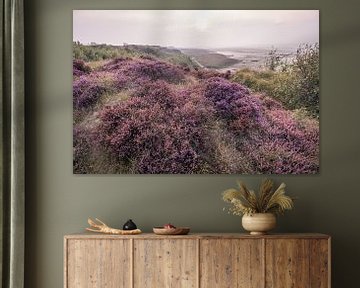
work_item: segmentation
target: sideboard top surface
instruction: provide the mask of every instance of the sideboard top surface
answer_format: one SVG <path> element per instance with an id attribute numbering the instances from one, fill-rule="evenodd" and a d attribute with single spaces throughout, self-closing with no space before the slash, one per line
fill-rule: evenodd
<path id="1" fill-rule="evenodd" d="M 323 234 L 317 233 L 295 233 L 279 234 L 253 235 L 242 233 L 191 233 L 187 235 L 157 235 L 153 233 L 144 233 L 136 235 L 115 235 L 96 233 L 89 233 L 85 232 L 83 233 L 78 233 L 66 235 L 63 237 L 66 239 L 165 239 L 163 238 L 170 239 L 172 238 L 177 239 L 209 239 L 213 238 L 220 239 L 218 238 L 225 239 L 329 239 L 331 236 Z"/>

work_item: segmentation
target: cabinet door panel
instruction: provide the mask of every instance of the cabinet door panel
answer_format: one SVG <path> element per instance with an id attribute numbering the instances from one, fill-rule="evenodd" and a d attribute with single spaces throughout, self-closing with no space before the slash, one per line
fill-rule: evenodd
<path id="1" fill-rule="evenodd" d="M 330 263 L 329 259 L 330 254 L 329 247 L 329 240 L 325 239 L 313 239 L 310 243 L 310 288 L 325 288 L 329 287 Z"/>
<path id="2" fill-rule="evenodd" d="M 263 242 L 259 239 L 205 239 L 200 241 L 200 287 L 206 288 L 208 287 L 217 288 L 261 288 L 264 284 Z"/>
<path id="3" fill-rule="evenodd" d="M 146 239 L 142 240 L 134 240 L 134 288 L 159 288 L 163 287 L 170 288 L 188 288 L 197 287 L 197 277 L 198 273 L 197 264 L 197 245 L 198 241 L 194 239 Z"/>
<path id="4" fill-rule="evenodd" d="M 65 287 L 70 288 L 127 288 L 131 287 L 131 251 L 130 240 L 80 240 L 70 239 L 67 243 L 67 274 Z"/>
<path id="5" fill-rule="evenodd" d="M 310 240 L 304 239 L 266 239 L 266 246 L 266 288 L 300 288 L 309 287 L 310 275 L 310 259 L 309 255 Z"/>

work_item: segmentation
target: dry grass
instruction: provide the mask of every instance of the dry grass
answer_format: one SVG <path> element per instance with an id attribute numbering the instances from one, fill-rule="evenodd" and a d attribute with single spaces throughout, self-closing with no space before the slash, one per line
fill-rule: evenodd
<path id="1" fill-rule="evenodd" d="M 293 198 L 284 194 L 286 185 L 283 182 L 276 190 L 272 190 L 274 185 L 273 180 L 265 179 L 261 183 L 258 194 L 251 190 L 250 191 L 242 181 L 238 181 L 238 189 L 231 188 L 223 192 L 222 197 L 224 201 L 231 204 L 229 211 L 232 214 L 240 216 L 244 214 L 249 215 L 257 213 L 266 213 L 283 214 L 287 210 L 291 210 L 294 205 Z"/>

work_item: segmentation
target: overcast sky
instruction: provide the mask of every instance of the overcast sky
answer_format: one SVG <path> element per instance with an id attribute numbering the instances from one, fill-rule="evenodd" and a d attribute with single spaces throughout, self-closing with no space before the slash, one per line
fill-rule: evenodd
<path id="1" fill-rule="evenodd" d="M 244 47 L 296 47 L 300 44 L 307 43 L 314 43 L 319 41 L 319 10 L 73 10 L 73 40 L 86 44 L 91 42 L 111 44 L 152 44 L 164 46 L 172 46 L 180 48 L 194 47 L 201 48 Z"/>

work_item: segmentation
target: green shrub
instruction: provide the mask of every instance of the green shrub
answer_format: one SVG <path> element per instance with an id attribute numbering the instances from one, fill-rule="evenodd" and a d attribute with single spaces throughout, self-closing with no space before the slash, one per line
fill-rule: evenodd
<path id="1" fill-rule="evenodd" d="M 319 64 L 319 48 L 318 43 L 314 45 L 306 45 L 302 46 L 297 50 L 296 57 L 294 63 L 294 69 L 297 74 L 298 78 L 298 91 L 297 89 L 298 94 L 299 102 L 310 111 L 314 114 L 318 115 L 319 113 L 320 75 Z"/>
<path id="2" fill-rule="evenodd" d="M 296 52 L 294 59 L 291 63 L 282 63 L 282 69 L 274 71 L 270 69 L 259 71 L 247 69 L 240 70 L 235 73 L 232 80 L 247 86 L 254 91 L 266 94 L 280 101 L 283 105 L 289 109 L 298 109 L 305 108 L 313 117 L 318 118 L 319 114 L 319 47 L 317 43 L 313 45 L 304 45 L 299 47 Z"/>
<path id="3" fill-rule="evenodd" d="M 277 49 L 273 48 L 273 50 L 272 48 L 268 54 L 268 57 L 267 57 L 265 65 L 269 70 L 274 71 L 281 65 L 282 61 L 282 56 L 278 53 Z"/>
<path id="4" fill-rule="evenodd" d="M 275 72 L 271 71 L 261 71 L 251 70 L 247 68 L 237 71 L 233 78 L 234 81 L 242 84 L 257 92 L 264 92 L 268 94 L 270 92 L 274 89 L 273 85 L 274 87 Z"/>
<path id="5" fill-rule="evenodd" d="M 113 45 L 97 44 L 84 45 L 79 42 L 73 42 L 73 59 L 81 60 L 87 62 L 92 62 L 123 57 L 125 58 L 129 57 L 134 58 L 147 57 L 161 59 L 184 68 L 194 68 L 199 66 L 192 61 L 190 57 L 184 54 L 178 49 L 149 45 L 132 45 L 126 44 L 117 46 Z"/>

